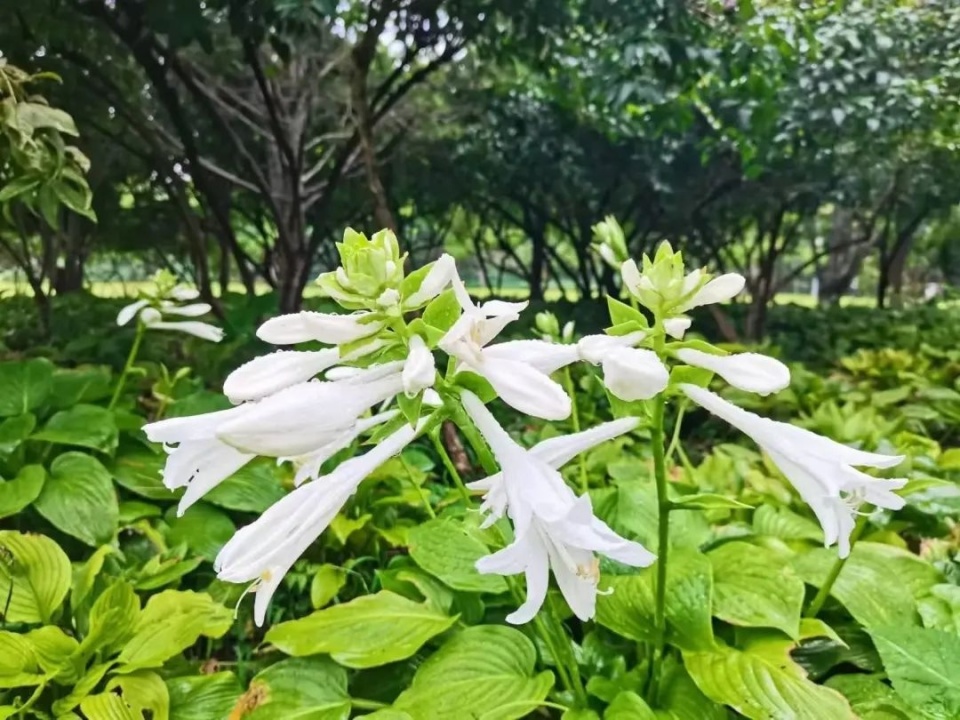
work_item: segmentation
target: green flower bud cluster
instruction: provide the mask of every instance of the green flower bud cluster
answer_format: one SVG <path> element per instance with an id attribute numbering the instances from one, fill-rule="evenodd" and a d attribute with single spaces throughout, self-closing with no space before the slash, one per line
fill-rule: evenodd
<path id="1" fill-rule="evenodd" d="M 336 245 L 342 265 L 337 270 L 323 274 L 316 280 L 323 293 L 348 309 L 360 309 L 380 306 L 386 308 L 397 304 L 399 300 L 399 289 L 404 277 L 404 262 L 407 254 L 401 254 L 397 238 L 392 231 L 385 229 L 378 232 L 368 239 L 365 235 L 348 228 L 344 234 L 343 241 Z"/>
<path id="2" fill-rule="evenodd" d="M 629 257 L 625 238 L 622 228 L 613 216 L 607 216 L 603 221 L 593 226 L 593 247 L 605 262 L 613 268 L 619 270 L 621 266 Z"/>

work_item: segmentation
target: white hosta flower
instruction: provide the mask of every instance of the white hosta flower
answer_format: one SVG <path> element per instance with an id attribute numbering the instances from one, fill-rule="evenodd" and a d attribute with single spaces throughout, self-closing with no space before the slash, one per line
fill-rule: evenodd
<path id="1" fill-rule="evenodd" d="M 170 293 L 170 297 L 179 302 L 188 302 L 197 299 L 199 296 L 199 292 L 197 289 L 184 285 L 176 285 Z"/>
<path id="2" fill-rule="evenodd" d="M 163 320 L 160 311 L 153 308 L 147 307 L 140 311 L 140 319 L 148 329 L 165 330 L 183 333 L 213 342 L 220 342 L 224 336 L 223 329 L 208 323 L 197 321 L 177 321 L 171 322 Z"/>
<path id="3" fill-rule="evenodd" d="M 181 306 L 169 301 L 161 301 L 159 309 L 162 314 L 176 315 L 183 317 L 198 317 L 206 314 L 212 310 L 212 306 L 207 303 L 195 303 Z"/>
<path id="4" fill-rule="evenodd" d="M 613 395 L 624 401 L 646 400 L 654 397 L 666 388 L 669 382 L 669 372 L 654 351 L 643 349 L 618 347 L 609 351 L 601 361 L 604 377 L 604 384 Z"/>
<path id="5" fill-rule="evenodd" d="M 190 506 L 253 459 L 256 455 L 243 452 L 216 439 L 216 430 L 223 422 L 244 412 L 246 408 L 241 407 L 194 416 L 168 419 L 146 425 L 142 428 L 150 441 L 163 443 L 168 455 L 167 462 L 162 473 L 164 485 L 171 490 L 187 488 L 178 505 L 178 515 L 182 515 Z"/>
<path id="6" fill-rule="evenodd" d="M 663 320 L 663 326 L 667 335 L 676 339 L 682 339 L 685 333 L 689 328 L 692 322 L 690 318 L 682 317 L 674 317 Z"/>
<path id="7" fill-rule="evenodd" d="M 217 428 L 216 437 L 244 452 L 275 457 L 295 457 L 309 454 L 329 443 L 331 439 L 350 429 L 362 414 L 372 407 L 393 397 L 404 389 L 401 376 L 402 362 L 377 366 L 336 382 L 311 381 L 287 388 L 256 402 L 243 405 L 245 411 L 229 418 Z"/>
<path id="8" fill-rule="evenodd" d="M 255 583 L 252 590 L 255 594 L 254 617 L 258 627 L 264 623 L 267 608 L 274 593 L 293 564 L 330 524 L 364 479 L 382 464 L 398 453 L 412 440 L 423 425 L 423 420 L 417 429 L 405 425 L 363 455 L 345 461 L 329 474 L 298 488 L 273 505 L 256 520 L 238 531 L 219 552 L 214 565 L 221 580 L 237 583 Z"/>
<path id="9" fill-rule="evenodd" d="M 676 357 L 685 363 L 713 371 L 733 386 L 739 389 L 763 395 L 777 392 L 789 386 L 790 382 L 790 372 L 786 365 L 775 359 L 758 353 L 741 353 L 723 356 L 715 355 L 690 348 L 682 348 L 676 352 Z"/>
<path id="10" fill-rule="evenodd" d="M 878 479 L 856 470 L 854 466 L 889 468 L 897 465 L 905 458 L 862 451 L 839 443 L 802 428 L 764 418 L 733 405 L 712 392 L 696 386 L 683 384 L 680 389 L 698 404 L 751 437 L 769 456 L 817 516 L 824 533 L 825 546 L 837 545 L 840 558 L 849 555 L 851 534 L 860 505 L 866 503 L 892 510 L 899 510 L 906 502 L 892 491 L 906 485 L 907 479 Z"/>
<path id="11" fill-rule="evenodd" d="M 711 304 L 721 303 L 731 299 L 742 291 L 745 285 L 745 279 L 742 275 L 735 273 L 727 273 L 711 279 L 688 300 L 674 310 L 678 313 L 682 313 L 694 308 Z M 699 283 L 699 274 L 696 279 Z"/>
<path id="12" fill-rule="evenodd" d="M 411 310 L 421 307 L 444 291 L 457 274 L 456 266 L 454 258 L 448 254 L 442 254 L 431 266 L 418 289 L 403 300 L 402 306 L 404 310 Z"/>
<path id="13" fill-rule="evenodd" d="M 336 345 L 350 343 L 378 332 L 383 326 L 383 322 L 375 319 L 373 313 L 338 314 L 303 311 L 272 318 L 263 323 L 257 331 L 257 337 L 266 342 L 276 345 L 291 345 L 311 341 L 317 341 L 325 344 Z"/>
<path id="14" fill-rule="evenodd" d="M 414 335 L 410 338 L 409 349 L 409 354 L 404 363 L 402 374 L 403 391 L 407 397 L 414 397 L 426 388 L 432 387 L 435 381 L 436 373 L 434 357 L 420 336 Z"/>
<path id="15" fill-rule="evenodd" d="M 558 420 L 568 417 L 571 411 L 571 401 L 561 386 L 549 378 L 548 374 L 529 361 L 528 347 L 496 350 L 497 346 L 485 347 L 506 325 L 517 319 L 527 303 L 511 303 L 500 301 L 490 301 L 478 306 L 474 305 L 460 279 L 454 277 L 453 286 L 464 312 L 439 342 L 439 347 L 458 360 L 458 368 L 470 370 L 484 377 L 494 388 L 502 400 L 521 412 L 545 419 Z"/>
<path id="16" fill-rule="evenodd" d="M 339 363 L 341 358 L 338 348 L 329 348 L 317 351 L 279 351 L 258 357 L 240 366 L 229 374 L 223 385 L 223 392 L 233 404 L 264 398 L 288 387 L 306 382 L 321 372 Z"/>
<path id="17" fill-rule="evenodd" d="M 598 553 L 632 566 L 648 566 L 656 557 L 639 544 L 620 537 L 593 514 L 589 495 L 577 497 L 554 468 L 582 450 L 635 427 L 635 421 L 624 420 L 566 438 L 558 438 L 536 452 L 524 450 L 504 430 L 476 396 L 465 391 L 462 395 L 465 408 L 489 444 L 502 468 L 502 472 L 472 486 L 487 491 L 486 510 L 497 516 L 505 513 L 513 520 L 515 540 L 505 548 L 476 562 L 478 572 L 508 575 L 525 573 L 527 585 L 527 597 L 524 604 L 506 618 L 509 623 L 522 624 L 534 618 L 545 599 L 551 569 L 567 602 L 578 617 L 586 621 L 594 616 L 599 575 Z"/>
<path id="18" fill-rule="evenodd" d="M 145 308 L 149 305 L 150 301 L 145 299 L 141 299 L 127 305 L 122 308 L 117 315 L 116 322 L 119 327 L 127 324 L 134 318 Z"/>

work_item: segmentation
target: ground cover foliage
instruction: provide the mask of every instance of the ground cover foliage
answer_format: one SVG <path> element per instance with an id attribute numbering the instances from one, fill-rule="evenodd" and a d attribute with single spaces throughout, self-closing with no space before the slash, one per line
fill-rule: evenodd
<path id="1" fill-rule="evenodd" d="M 145 422 L 228 408 L 210 367 L 254 340 L 242 338 L 216 345 L 178 335 L 146 334 L 143 357 L 111 407 L 122 353 L 134 334 L 109 328 L 113 316 L 92 299 L 79 313 L 106 317 L 101 362 L 70 362 L 64 349 L 57 362 L 12 354 L 0 366 L 0 602 L 0 713 L 4 716 L 112 718 L 606 718 L 954 718 L 960 711 L 960 565 L 958 561 L 960 365 L 945 322 L 929 343 L 885 347 L 878 336 L 903 337 L 916 331 L 905 316 L 879 310 L 837 315 L 786 309 L 801 337 L 852 334 L 834 322 L 874 328 L 858 351 L 804 349 L 810 366 L 793 362 L 790 388 L 765 398 L 726 388 L 722 394 L 742 406 L 867 450 L 907 456 L 895 474 L 907 478 L 904 509 L 865 514 L 856 525 L 860 538 L 837 577 L 837 549 L 826 549 L 816 519 L 766 454 L 745 438 L 691 405 L 665 455 L 672 511 L 663 639 L 656 636 L 656 565 L 639 570 L 602 558 L 595 618 L 578 620 L 555 589 L 548 593 L 543 622 L 512 626 L 503 621 L 516 607 L 515 584 L 476 571 L 475 562 L 504 543 L 496 526 L 483 529 L 475 504 L 467 504 L 453 474 L 474 480 L 488 474 L 469 445 L 452 465 L 437 445 L 418 439 L 373 472 L 284 578 L 259 628 L 243 586 L 217 580 L 212 562 L 229 537 L 293 489 L 293 467 L 263 457 L 250 463 L 177 517 L 178 495 L 163 485 L 164 452 L 140 430 Z M 591 450 L 562 470 L 572 485 L 589 493 L 595 513 L 615 531 L 657 553 L 659 527 L 654 453 L 648 418 L 636 430 Z M 496 416 L 524 447 L 608 420 L 624 410 L 605 390 L 597 368 L 580 363 L 556 375 L 575 394 L 576 416 L 547 423 L 496 404 Z M 784 331 L 780 355 L 789 362 L 790 333 Z M 541 317 L 538 326 L 549 333 L 563 326 Z M 329 460 L 328 468 L 354 453 L 352 446 Z M 665 648 L 655 668 L 648 657 L 653 647 Z M 232 316 L 257 312 L 237 303 Z M 442 314 L 426 312 L 427 320 L 444 325 Z M 676 427 L 673 410 L 664 426 Z"/>

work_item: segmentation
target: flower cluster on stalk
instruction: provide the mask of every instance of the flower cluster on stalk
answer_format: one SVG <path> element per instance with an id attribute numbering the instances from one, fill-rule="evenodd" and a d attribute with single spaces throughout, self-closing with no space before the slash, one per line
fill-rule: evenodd
<path id="1" fill-rule="evenodd" d="M 269 602 L 288 570 L 328 526 L 371 472 L 448 418 L 477 429 L 501 471 L 467 485 L 484 497 L 480 509 L 486 526 L 496 523 L 506 534 L 505 546 L 476 562 L 478 572 L 526 576 L 526 601 L 506 618 L 515 624 L 532 620 L 544 602 L 551 574 L 576 617 L 593 618 L 600 584 L 600 556 L 634 567 L 650 566 L 657 557 L 642 545 L 619 535 L 596 515 L 588 493 L 576 494 L 558 470 L 578 454 L 648 423 L 653 403 L 672 397 L 691 400 L 751 436 L 778 466 L 820 520 L 827 545 L 838 543 L 841 556 L 848 553 L 853 520 L 862 502 L 895 510 L 904 502 L 892 492 L 906 481 L 874 479 L 854 467 L 890 468 L 902 459 L 853 449 L 801 429 L 744 411 L 705 388 L 715 376 L 741 390 L 765 395 L 785 388 L 791 382 L 788 368 L 774 358 L 751 352 L 729 354 L 700 340 L 684 340 L 693 308 L 728 300 L 744 288 L 744 278 L 733 273 L 713 277 L 700 270 L 686 272 L 681 255 L 664 242 L 652 259 L 644 255 L 640 265 L 628 257 L 620 228 L 609 218 L 598 230 L 601 257 L 619 270 L 630 304 L 609 299 L 612 325 L 605 333 L 574 339 L 572 325 L 561 331 L 555 318 L 544 315 L 536 320 L 544 338 L 497 341 L 526 308 L 527 302 L 473 301 L 449 254 L 409 274 L 394 234 L 384 230 L 368 238 L 349 229 L 338 247 L 342 265 L 318 279 L 320 290 L 348 313 L 303 312 L 273 317 L 258 328 L 258 338 L 279 348 L 236 369 L 224 382 L 224 392 L 235 407 L 214 413 L 162 420 L 144 427 L 149 440 L 164 443 L 168 456 L 163 475 L 167 488 L 183 490 L 180 513 L 257 456 L 293 463 L 295 489 L 228 541 L 214 563 L 221 580 L 248 584 L 255 595 L 255 621 L 263 624 Z M 574 363 L 595 365 L 620 419 L 523 449 L 498 422 L 486 405 L 495 398 L 523 414 L 553 422 L 568 418 L 574 401 L 552 374 Z M 329 470 L 328 459 L 367 438 L 372 446 Z M 444 373 L 437 372 L 436 352 L 447 354 Z M 142 305 L 126 314 L 142 313 L 154 306 Z M 309 343 L 310 349 L 285 349 Z"/>
<path id="2" fill-rule="evenodd" d="M 141 329 L 164 330 L 183 333 L 213 342 L 221 341 L 224 335 L 223 330 L 215 325 L 196 320 L 169 320 L 164 316 L 172 316 L 176 318 L 196 318 L 208 314 L 212 309 L 210 304 L 203 302 L 196 302 L 200 295 L 196 289 L 177 283 L 175 278 L 168 272 L 162 271 L 155 275 L 152 290 L 143 293 L 139 299 L 123 307 L 118 314 L 116 320 L 118 326 L 124 326 L 136 319 Z"/>

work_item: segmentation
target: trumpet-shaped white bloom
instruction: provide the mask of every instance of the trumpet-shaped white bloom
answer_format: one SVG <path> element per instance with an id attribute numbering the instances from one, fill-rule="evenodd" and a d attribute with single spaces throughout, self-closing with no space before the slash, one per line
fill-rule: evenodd
<path id="1" fill-rule="evenodd" d="M 402 370 L 402 381 L 404 393 L 408 397 L 414 397 L 425 389 L 433 386 L 436 376 L 435 362 L 432 354 L 421 337 L 413 334 L 409 343 L 409 353 Z"/>
<path id="2" fill-rule="evenodd" d="M 676 352 L 677 358 L 688 364 L 711 370 L 735 387 L 750 392 L 765 395 L 782 390 L 790 385 L 790 373 L 786 365 L 775 359 L 758 353 L 741 353 L 723 356 L 712 354 L 689 348 L 682 348 Z"/>
<path id="3" fill-rule="evenodd" d="M 216 430 L 223 422 L 245 412 L 246 406 L 232 409 L 193 416 L 168 419 L 146 425 L 142 428 L 150 441 L 163 443 L 168 454 L 167 462 L 162 473 L 165 486 L 170 489 L 186 488 L 178 507 L 178 515 L 182 515 L 192 504 L 236 472 L 256 456 L 251 453 L 245 453 L 216 439 Z"/>
<path id="4" fill-rule="evenodd" d="M 324 446 L 332 439 L 351 429 L 361 415 L 372 407 L 393 397 L 403 390 L 402 361 L 372 367 L 335 382 L 311 381 L 287 388 L 258 401 L 242 406 L 244 411 L 228 418 L 216 428 L 217 438 L 244 452 L 275 457 L 295 457 L 309 454 Z"/>
<path id="5" fill-rule="evenodd" d="M 338 348 L 328 348 L 317 351 L 279 351 L 258 357 L 242 365 L 230 373 L 224 382 L 223 391 L 230 401 L 235 404 L 242 402 L 261 399 L 289 387 L 308 381 L 321 372 L 341 362 Z"/>
<path id="6" fill-rule="evenodd" d="M 736 273 L 727 273 L 711 279 L 688 300 L 674 310 L 678 313 L 682 313 L 697 307 L 724 302 L 731 299 L 742 291 L 745 285 L 745 277 Z M 699 270 L 695 270 L 687 278 L 697 273 L 696 282 L 700 281 Z"/>
<path id="7" fill-rule="evenodd" d="M 458 366 L 479 374 L 491 384 L 503 401 L 520 411 L 544 419 L 557 420 L 567 418 L 571 411 L 571 401 L 561 386 L 529 360 L 528 346 L 503 350 L 485 347 L 506 325 L 517 319 L 527 303 L 511 303 L 500 301 L 490 301 L 478 306 L 474 305 L 461 281 L 455 277 L 452 284 L 464 312 L 439 342 L 440 348 L 458 360 Z"/>
<path id="8" fill-rule="evenodd" d="M 904 507 L 905 501 L 893 492 L 906 484 L 906 479 L 878 479 L 856 470 L 854 466 L 888 468 L 899 464 L 904 457 L 865 452 L 839 443 L 802 428 L 764 418 L 731 404 L 712 392 L 696 386 L 685 384 L 680 386 L 681 390 L 698 404 L 751 437 L 770 457 L 817 516 L 824 533 L 825 546 L 838 545 L 839 557 L 846 557 L 850 551 L 850 536 L 855 524 L 855 517 L 861 504 L 870 503 L 878 507 L 894 510 Z"/>
<path id="9" fill-rule="evenodd" d="M 404 299 L 402 306 L 404 310 L 411 310 L 421 307 L 444 291 L 457 274 L 455 261 L 453 257 L 445 253 L 440 256 L 433 264 L 425 276 L 419 288 Z"/>
<path id="10" fill-rule="evenodd" d="M 261 325 L 256 335 L 265 342 L 276 345 L 290 345 L 312 341 L 333 345 L 347 344 L 369 336 L 379 331 L 383 326 L 383 322 L 376 319 L 375 314 L 369 312 L 349 314 L 324 313 L 305 311 L 282 315 L 269 319 Z"/>
<path id="11" fill-rule="evenodd" d="M 632 566 L 648 566 L 656 557 L 640 544 L 621 538 L 593 514 L 589 495 L 577 497 L 555 469 L 578 453 L 635 427 L 637 420 L 626 419 L 563 438 L 557 438 L 541 444 L 533 451 L 526 451 L 514 441 L 475 395 L 465 391 L 462 395 L 465 408 L 489 444 L 502 468 L 501 473 L 471 485 L 487 492 L 484 509 L 495 518 L 505 513 L 513 520 L 515 540 L 505 548 L 476 562 L 478 572 L 508 575 L 525 573 L 527 585 L 527 597 L 524 604 L 506 618 L 509 623 L 522 624 L 532 619 L 544 602 L 551 569 L 567 602 L 578 617 L 586 621 L 594 616 L 599 575 L 598 553 Z"/>
<path id="12" fill-rule="evenodd" d="M 405 425 L 363 455 L 345 461 L 329 474 L 298 488 L 272 506 L 255 521 L 239 530 L 219 552 L 214 565 L 221 580 L 237 583 L 255 583 L 252 590 L 255 594 L 254 617 L 258 626 L 263 624 L 269 602 L 285 575 L 295 562 L 329 525 L 365 478 L 383 463 L 398 453 L 412 440 L 423 425 L 423 420 L 417 429 Z"/>

